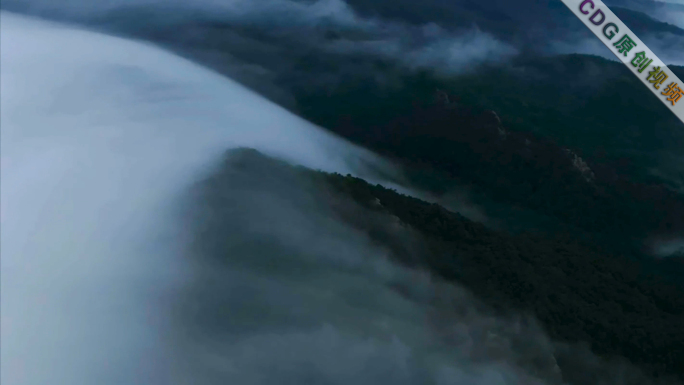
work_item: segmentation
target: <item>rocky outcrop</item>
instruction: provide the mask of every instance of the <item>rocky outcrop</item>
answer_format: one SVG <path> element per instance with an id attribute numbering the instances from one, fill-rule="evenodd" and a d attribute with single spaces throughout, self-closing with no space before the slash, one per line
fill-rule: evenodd
<path id="1" fill-rule="evenodd" d="M 569 155 L 573 165 L 582 175 L 586 181 L 592 183 L 595 179 L 595 174 L 584 160 L 571 150 L 566 148 L 564 152 Z"/>
<path id="2" fill-rule="evenodd" d="M 507 138 L 508 132 L 503 128 L 501 119 L 500 118 L 496 112 L 492 110 L 490 112 L 493 116 L 496 119 L 497 123 L 496 127 L 500 137 L 505 140 Z"/>

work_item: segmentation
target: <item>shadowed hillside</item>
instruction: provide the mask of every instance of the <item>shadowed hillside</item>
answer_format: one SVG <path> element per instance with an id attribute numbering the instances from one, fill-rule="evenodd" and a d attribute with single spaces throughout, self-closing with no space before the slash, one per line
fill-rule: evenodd
<path id="1" fill-rule="evenodd" d="M 625 257 L 594 249 L 572 239 L 547 239 L 523 235 L 515 237 L 491 231 L 439 206 L 401 195 L 380 186 L 372 186 L 357 178 L 331 175 L 326 178 L 340 190 L 353 197 L 360 203 L 395 216 L 403 223 L 420 232 L 428 241 L 431 250 L 421 261 L 440 276 L 463 283 L 488 302 L 531 312 L 539 318 L 553 336 L 568 341 L 590 341 L 592 348 L 600 354 L 621 355 L 654 371 L 684 374 L 684 331 L 681 327 L 684 322 L 684 291 L 663 281 L 656 276 L 644 274 L 641 264 L 627 262 Z"/>
<path id="2" fill-rule="evenodd" d="M 405 164 L 445 172 L 460 183 L 472 184 L 497 200 L 549 215 L 598 239 L 605 235 L 615 245 L 631 244 L 638 249 L 641 241 L 655 234 L 672 236 L 684 232 L 684 197 L 676 191 L 682 184 L 654 177 L 648 170 L 658 164 L 657 153 L 684 147 L 684 126 L 620 64 L 581 55 L 572 55 L 564 57 L 530 60 L 508 69 L 494 68 L 473 75 L 440 82 L 428 76 L 409 78 L 398 90 L 379 89 L 372 82 L 350 81 L 330 95 L 310 94 L 299 97 L 303 115 L 359 143 L 393 157 Z M 449 182 L 423 183 L 422 187 L 441 194 L 450 188 Z M 552 77 L 561 80 L 549 82 Z"/>
<path id="3" fill-rule="evenodd" d="M 264 157 L 252 150 L 230 151 L 224 167 L 206 182 L 208 208 L 216 213 L 236 211 L 226 194 L 229 189 L 244 189 L 242 179 L 235 177 L 235 168 L 246 175 L 258 173 L 270 175 L 268 180 L 259 179 L 258 183 L 276 183 L 283 186 L 285 196 L 291 185 L 304 183 L 328 191 L 322 196 L 310 196 L 306 204 L 325 212 L 332 210 L 331 218 L 350 224 L 378 244 L 391 250 L 391 257 L 412 268 L 424 268 L 449 281 L 464 285 L 499 313 L 520 312 L 532 314 L 539 319 L 553 339 L 573 343 L 588 342 L 592 351 L 607 358 L 622 356 L 649 373 L 674 374 L 684 378 L 684 328 L 684 290 L 646 273 L 640 264 L 628 261 L 624 256 L 601 250 L 568 237 L 543 237 L 526 234 L 515 235 L 494 231 L 443 208 L 352 177 L 295 168 Z M 567 350 L 558 344 L 554 354 L 564 380 L 571 384 L 597 384 L 608 372 L 607 368 L 583 357 L 579 350 Z M 636 375 L 625 380 L 625 384 L 647 384 L 647 380 Z M 222 247 L 202 243 L 202 247 L 214 249 Z M 222 220 L 220 215 L 214 215 L 212 220 Z M 357 207 L 346 203 L 351 198 Z M 220 225 L 211 231 L 220 231 Z"/>

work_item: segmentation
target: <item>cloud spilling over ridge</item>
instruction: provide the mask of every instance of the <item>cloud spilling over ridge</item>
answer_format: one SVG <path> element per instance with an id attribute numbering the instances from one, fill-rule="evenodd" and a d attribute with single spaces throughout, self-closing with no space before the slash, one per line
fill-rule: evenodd
<path id="1" fill-rule="evenodd" d="M 1 169 L 1 276 L 2 383 L 77 385 L 104 384 L 299 384 L 309 382 L 339 384 L 375 384 L 389 379 L 397 384 L 561 384 L 553 358 L 555 347 L 531 319 L 495 316 L 463 290 L 392 262 L 389 250 L 334 215 L 340 212 L 389 228 L 411 249 L 421 248 L 412 232 L 390 223 L 386 217 L 368 217 L 356 207 L 278 166 L 244 154 L 231 164 L 218 164 L 225 149 L 248 146 L 293 164 L 365 176 L 364 163 L 391 174 L 392 168 L 370 154 L 324 132 L 215 73 L 147 45 L 4 14 L 0 15 L 2 62 Z M 195 182 L 208 180 L 208 190 L 191 190 Z M 614 384 L 630 383 L 608 371 Z"/>
<path id="2" fill-rule="evenodd" d="M 231 81 L 194 64 L 147 45 L 1 13 L 2 84 L 1 149 L 2 313 L 2 383 L 15 384 L 170 383 L 164 375 L 169 370 L 165 356 L 170 300 L 188 277 L 178 251 L 187 237 L 177 216 L 184 190 L 227 148 L 245 144 L 296 163 L 332 171 L 362 173 L 366 163 L 382 170 L 386 165 L 370 154 L 324 132 Z"/>
<path id="3" fill-rule="evenodd" d="M 248 145 L 290 162 L 331 171 L 363 173 L 353 159 L 383 166 L 375 157 L 321 131 L 228 80 L 153 47 L 2 13 L 2 256 L 2 382 L 29 384 L 219 384 L 231 379 L 247 384 L 298 383 L 311 378 L 341 383 L 375 383 L 389 374 L 400 384 L 459 384 L 540 383 L 515 365 L 488 360 L 471 365 L 467 348 L 459 355 L 443 344 L 439 351 L 425 323 L 424 287 L 430 283 L 426 275 L 396 266 L 387 259 L 387 250 L 371 245 L 363 235 L 322 212 L 304 182 L 242 165 L 233 170 L 239 178 L 227 179 L 229 196 L 219 195 L 222 210 L 205 233 L 189 233 L 184 208 L 195 207 L 185 194 L 192 183 L 212 173 L 213 165 L 225 148 Z M 188 242 L 195 237 L 216 254 L 186 254 Z M 414 304 L 391 287 L 401 285 L 420 300 Z M 206 237 L 227 230 L 217 245 Z M 470 344 L 476 348 L 485 334 Z M 459 332 L 466 339 L 471 328 Z"/>

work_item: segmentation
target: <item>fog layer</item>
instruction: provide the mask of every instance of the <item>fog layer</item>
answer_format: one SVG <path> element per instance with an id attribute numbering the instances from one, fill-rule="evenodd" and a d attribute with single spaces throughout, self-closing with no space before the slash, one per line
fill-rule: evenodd
<path id="1" fill-rule="evenodd" d="M 1 147 L 2 361 L 2 383 L 12 384 L 170 383 L 165 379 L 149 376 L 165 373 L 164 346 L 167 304 L 185 279 L 185 268 L 178 257 L 185 238 L 183 224 L 175 220 L 183 191 L 227 148 L 243 144 L 303 165 L 342 172 L 358 171 L 361 162 L 373 162 L 373 156 L 321 131 L 231 81 L 184 60 L 147 45 L 2 13 L 1 23 Z"/>
<path id="2" fill-rule="evenodd" d="M 320 188 L 251 158 L 227 166 L 218 162 L 226 149 L 247 146 L 294 164 L 370 177 L 365 170 L 392 172 L 381 160 L 325 133 L 227 79 L 153 47 L 126 40 L 2 13 L 2 170 L 2 270 L 2 384 L 110 384 L 241 384 L 300 383 L 363 384 L 388 380 L 398 384 L 495 384 L 540 382 L 516 363 L 540 356 L 544 377 L 558 377 L 549 342 L 531 321 L 525 326 L 481 314 L 465 292 L 389 262 L 389 252 L 334 217 Z M 528 335 L 533 348 L 526 355 L 498 341 L 499 355 L 493 358 L 486 349 L 496 330 L 513 335 Z M 214 175 L 220 189 L 203 188 L 199 182 Z"/>
<path id="3" fill-rule="evenodd" d="M 495 316 L 464 290 L 393 262 L 390 251 L 341 217 L 377 222 L 419 256 L 421 238 L 391 217 L 369 215 L 348 200 L 282 166 L 287 163 L 384 181 L 375 175 L 395 175 L 395 170 L 376 156 L 328 134 L 222 76 L 149 45 L 2 13 L 1 18 L 1 224 L 1 379 L 3 384 L 287 384 L 564 384 L 555 356 L 559 353 L 578 361 L 574 384 L 649 384 L 622 366 L 613 371 L 587 352 L 553 344 L 531 318 Z M 242 150 L 223 157 L 226 150 L 249 146 L 285 164 Z"/>

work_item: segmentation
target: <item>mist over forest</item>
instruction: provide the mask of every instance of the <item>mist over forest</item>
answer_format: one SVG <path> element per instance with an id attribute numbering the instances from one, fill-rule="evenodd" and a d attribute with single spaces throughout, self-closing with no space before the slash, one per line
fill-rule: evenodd
<path id="1" fill-rule="evenodd" d="M 0 165 L 1 383 L 6 384 L 274 384 L 679 385 L 684 381 L 684 124 L 668 111 L 560 1 L 380 0 L 4 0 L 0 7 Z M 643 0 L 611 0 L 605 2 L 680 78 L 684 78 L 684 5 Z"/>

